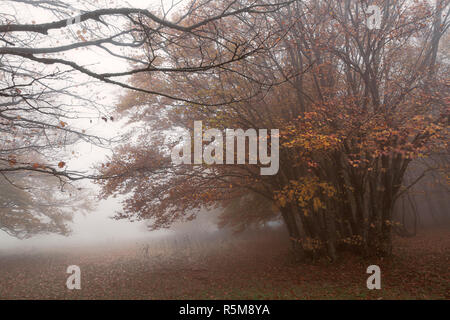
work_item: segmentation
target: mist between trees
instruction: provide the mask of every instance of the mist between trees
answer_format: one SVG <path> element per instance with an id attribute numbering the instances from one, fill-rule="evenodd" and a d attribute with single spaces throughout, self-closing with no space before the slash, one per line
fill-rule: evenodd
<path id="1" fill-rule="evenodd" d="M 291 0 L 188 1 L 179 6 L 156 11 L 81 1 L 77 2 L 6 0 L 1 7 L 39 9 L 46 22 L 28 21 L 26 16 L 6 10 L 0 16 L 0 177 L 5 192 L 1 197 L 0 229 L 21 236 L 50 231 L 67 232 L 61 225 L 70 218 L 58 212 L 58 227 L 46 228 L 39 216 L 44 211 L 32 202 L 35 183 L 25 176 L 53 176 L 58 182 L 54 187 L 77 194 L 77 180 L 91 179 L 100 185 L 100 198 L 124 196 L 123 209 L 115 215 L 117 219 L 147 220 L 150 229 L 166 228 L 176 222 L 193 220 L 199 210 L 221 209 L 220 226 L 241 230 L 278 219 L 286 226 L 293 250 L 300 258 L 326 256 L 333 260 L 345 249 L 364 256 L 391 256 L 393 234 L 413 236 L 419 224 L 429 221 L 441 224 L 449 222 L 448 184 L 449 64 L 449 1 L 372 1 L 382 10 L 379 28 L 368 27 L 366 23 L 374 12 L 367 9 L 367 1 Z M 194 121 L 202 121 L 204 128 L 224 133 L 227 128 L 256 129 L 279 129 L 279 169 L 277 175 L 260 175 L 263 165 L 245 159 L 245 164 L 196 163 L 192 164 L 172 163 L 171 151 L 180 142 L 173 132 L 181 132 L 193 136 Z M 113 154 L 93 170 L 70 170 L 66 149 L 80 141 L 111 149 Z M 121 119 L 132 127 L 125 136 L 107 139 L 80 127 L 80 120 L 109 122 Z M 114 68 L 107 72 L 99 67 L 77 61 L 77 53 L 88 49 L 126 63 L 127 69 Z M 120 101 L 111 110 L 96 94 L 84 94 L 78 89 L 101 84 L 123 89 Z M 25 203 L 35 208 L 22 217 L 27 221 L 16 221 L 15 212 L 25 209 Z M 72 23 L 75 7 L 78 11 L 76 23 Z"/>

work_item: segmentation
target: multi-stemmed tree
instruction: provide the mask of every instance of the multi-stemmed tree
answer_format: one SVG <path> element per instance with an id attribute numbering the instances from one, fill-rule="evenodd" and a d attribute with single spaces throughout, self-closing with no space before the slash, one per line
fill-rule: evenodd
<path id="1" fill-rule="evenodd" d="M 392 232 L 397 223 L 394 219 L 395 205 L 428 171 L 443 169 L 431 165 L 423 170 L 407 170 L 417 159 L 447 153 L 448 116 L 448 58 L 438 48 L 449 27 L 448 1 L 437 1 L 433 6 L 427 1 L 374 1 L 382 13 L 377 29 L 366 23 L 374 14 L 368 11 L 366 1 L 306 1 L 296 1 L 286 7 L 263 16 L 250 14 L 216 22 L 214 26 L 218 42 L 224 44 L 224 52 L 240 52 L 240 41 L 261 49 L 230 67 L 222 67 L 199 74 L 168 73 L 159 79 L 146 72 L 132 76 L 131 86 L 139 86 L 151 82 L 154 87 L 171 91 L 169 95 L 184 96 L 183 103 L 174 103 L 169 99 L 154 97 L 143 92 L 133 92 L 124 97 L 117 110 L 142 126 L 136 141 L 119 148 L 109 161 L 100 168 L 103 174 L 117 177 L 103 182 L 103 195 L 128 194 L 123 211 L 117 218 L 151 219 L 155 228 L 168 226 L 175 221 L 194 218 L 196 210 L 210 206 L 231 206 L 244 212 L 223 216 L 235 226 L 240 218 L 243 226 L 280 215 L 286 225 L 295 248 L 301 252 L 322 252 L 335 260 L 339 249 L 351 247 L 363 254 L 391 255 L 392 249 Z M 192 131 L 194 120 L 202 120 L 205 127 L 223 130 L 227 128 L 279 128 L 281 133 L 280 170 L 276 176 L 260 176 L 259 165 L 173 165 L 169 152 L 176 142 L 172 134 L 174 130 Z M 203 46 L 201 52 L 192 50 L 186 46 L 168 44 L 164 49 L 167 66 L 191 65 L 218 51 L 217 45 Z M 265 203 L 270 212 L 261 209 L 257 204 Z M 207 13 L 210 7 L 204 7 L 199 15 Z M 205 101 L 201 105 L 187 101 Z M 198 16 L 191 16 L 194 25 Z"/>

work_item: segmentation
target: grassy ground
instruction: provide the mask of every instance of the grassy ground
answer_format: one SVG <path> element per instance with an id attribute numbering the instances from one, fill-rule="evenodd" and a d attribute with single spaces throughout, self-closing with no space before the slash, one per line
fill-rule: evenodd
<path id="1" fill-rule="evenodd" d="M 395 238 L 395 253 L 393 258 L 382 260 L 366 260 L 348 254 L 342 255 L 338 261 L 332 264 L 325 260 L 301 264 L 294 262 L 288 251 L 285 235 L 265 233 L 231 240 L 216 238 L 197 240 L 189 238 L 153 243 L 147 247 L 142 244 L 129 245 L 113 248 L 99 248 L 73 249 L 69 252 L 58 251 L 45 253 L 4 255 L 0 257 L 0 299 L 450 299 L 450 274 L 449 270 L 450 246 L 450 230 L 439 229 L 420 233 L 417 237 L 410 239 Z M 366 267 L 372 264 L 380 265 L 382 275 L 382 289 L 370 291 L 366 287 Z M 70 291 L 65 288 L 67 266 L 73 264 L 81 267 L 82 289 Z"/>

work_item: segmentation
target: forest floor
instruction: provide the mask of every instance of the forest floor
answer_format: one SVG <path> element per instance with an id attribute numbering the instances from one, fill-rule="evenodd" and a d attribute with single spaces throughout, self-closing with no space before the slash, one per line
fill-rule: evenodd
<path id="1" fill-rule="evenodd" d="M 228 241 L 224 238 L 196 240 L 188 237 L 161 241 L 150 244 L 134 243 L 115 248 L 82 248 L 42 253 L 0 255 L 0 299 L 450 299 L 450 229 L 434 229 L 420 232 L 416 237 L 407 239 L 395 238 L 394 257 L 387 259 L 363 259 L 350 254 L 344 254 L 334 263 L 324 260 L 307 263 L 295 262 L 289 252 L 289 246 L 284 235 L 274 232 L 234 238 Z M 69 265 L 78 265 L 81 269 L 81 290 L 68 290 L 65 285 L 68 275 L 65 271 Z M 380 265 L 382 290 L 367 290 L 366 281 L 369 276 L 366 272 L 367 267 L 373 264 Z"/>

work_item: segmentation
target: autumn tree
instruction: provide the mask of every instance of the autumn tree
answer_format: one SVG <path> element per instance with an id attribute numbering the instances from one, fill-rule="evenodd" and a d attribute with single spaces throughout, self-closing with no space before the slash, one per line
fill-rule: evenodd
<path id="1" fill-rule="evenodd" d="M 449 1 L 438 1 L 433 5 L 426 1 L 373 1 L 382 11 L 379 28 L 370 27 L 367 22 L 371 17 L 366 1 L 297 1 L 282 9 L 259 16 L 252 15 L 215 23 L 218 35 L 237 41 L 244 39 L 260 45 L 261 51 L 236 63 L 234 69 L 222 68 L 203 74 L 169 74 L 159 80 L 145 73 L 132 77 L 131 84 L 136 85 L 152 81 L 156 86 L 167 89 L 189 101 L 203 99 L 206 104 L 174 103 L 167 99 L 155 99 L 143 92 L 126 95 L 118 107 L 119 112 L 143 124 L 135 143 L 121 147 L 101 169 L 103 174 L 121 176 L 104 182 L 103 195 L 128 194 L 123 211 L 117 218 L 150 219 L 155 228 L 168 226 L 176 221 L 195 218 L 195 210 L 218 206 L 233 206 L 237 200 L 256 194 L 266 199 L 285 222 L 294 248 L 301 254 L 322 253 L 335 260 L 339 250 L 349 249 L 364 255 L 386 256 L 392 254 L 392 234 L 398 223 L 394 218 L 396 204 L 413 186 L 430 172 L 443 169 L 432 165 L 411 171 L 411 165 L 423 158 L 433 158 L 438 154 L 448 157 L 448 61 L 440 50 L 440 44 L 449 27 Z M 254 129 L 277 128 L 281 129 L 280 170 L 276 176 L 260 176 L 259 171 L 261 164 L 243 165 L 172 165 L 169 150 L 178 142 L 173 137 L 173 130 L 192 131 L 194 120 L 202 120 L 205 128 L 216 128 L 223 131 L 228 128 Z M 175 64 L 179 61 L 202 59 L 200 54 L 168 45 L 165 49 L 168 60 Z M 253 220 L 258 221 L 266 213 L 262 210 Z M 233 101 L 217 106 L 214 101 Z M 249 214 L 241 221 L 252 221 Z M 237 47 L 229 44 L 228 51 Z M 251 38 L 247 32 L 255 32 Z"/>
<path id="2" fill-rule="evenodd" d="M 98 136 L 80 127 L 80 123 L 87 118 L 94 127 L 94 121 L 114 121 L 110 107 L 101 102 L 104 97 L 101 93 L 107 85 L 168 99 L 173 102 L 200 103 L 176 94 L 169 89 L 149 84 L 131 85 L 126 81 L 127 77 L 145 74 L 159 79 L 171 74 L 205 74 L 216 69 L 226 70 L 239 61 L 258 52 L 262 49 L 244 39 L 237 41 L 225 38 L 219 39 L 214 25 L 219 21 L 247 15 L 269 13 L 287 5 L 291 1 L 268 3 L 257 1 L 235 1 L 226 7 L 210 5 L 211 1 L 195 1 L 174 19 L 170 15 L 171 9 L 159 12 L 143 8 L 120 7 L 120 2 L 102 1 L 36 1 L 10 0 L 1 2 L 0 25 L 0 142 L 0 170 L 2 188 L 10 189 L 18 176 L 22 182 L 36 182 L 20 178 L 25 174 L 46 174 L 59 178 L 59 187 L 69 181 L 109 178 L 84 171 L 68 169 L 66 148 L 83 141 L 108 149 L 114 141 Z M 78 54 L 88 50 L 116 59 L 117 64 L 107 73 L 105 65 L 92 66 L 90 61 L 80 60 Z M 168 45 L 179 50 L 189 50 L 199 59 L 169 64 L 166 60 L 165 49 Z M 34 18 L 16 12 L 35 12 Z M 211 103 L 218 105 L 231 102 L 229 100 L 215 101 Z M 216 54 L 205 47 L 221 50 L 221 54 Z M 129 68 L 120 69 L 120 62 L 126 62 Z M 236 46 L 235 50 L 224 52 L 232 44 Z M 199 16 L 193 24 L 188 17 Z M 17 191 L 24 199 L 30 195 Z M 230 73 L 238 73 L 230 69 Z"/>
<path id="3" fill-rule="evenodd" d="M 93 208 L 93 197 L 88 194 L 86 190 L 81 191 L 70 185 L 65 185 L 65 192 L 61 192 L 59 183 L 57 178 L 49 175 L 40 173 L 28 174 L 24 172 L 18 172 L 8 175 L 8 181 L 5 181 L 5 176 L 0 177 L 0 229 L 10 235 L 20 239 L 28 238 L 35 235 L 52 233 L 54 234 L 69 235 L 71 231 L 69 225 L 75 213 L 86 213 Z"/>

